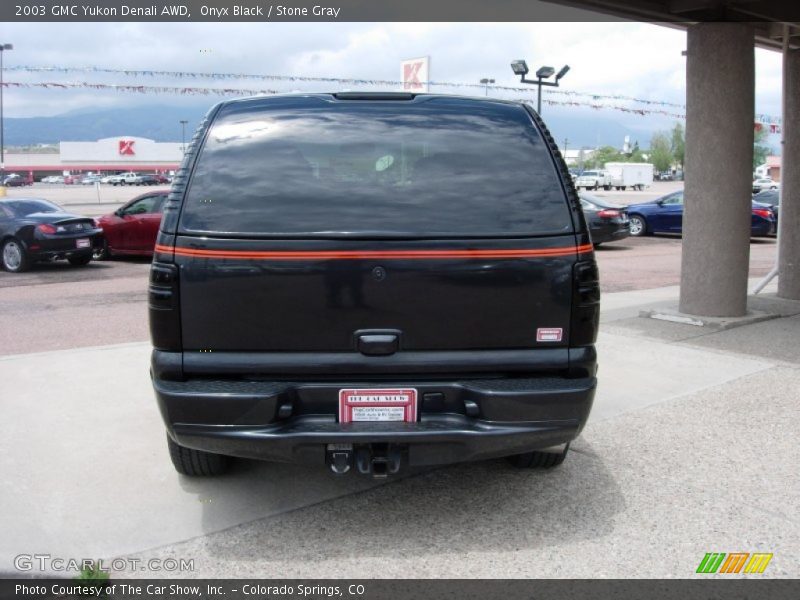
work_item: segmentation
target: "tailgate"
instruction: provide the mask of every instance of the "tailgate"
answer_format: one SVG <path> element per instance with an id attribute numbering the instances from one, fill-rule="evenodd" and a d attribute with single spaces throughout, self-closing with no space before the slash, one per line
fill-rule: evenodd
<path id="1" fill-rule="evenodd" d="M 184 236 L 177 239 L 174 258 L 180 266 L 182 333 L 184 351 L 286 351 L 309 352 L 356 351 L 359 331 L 392 332 L 398 337 L 398 350 L 451 350 L 510 349 L 565 346 L 569 337 L 573 277 L 572 268 L 580 252 L 590 252 L 592 247 L 576 249 L 574 235 L 532 239 L 463 241 L 354 241 L 224 240 Z"/>

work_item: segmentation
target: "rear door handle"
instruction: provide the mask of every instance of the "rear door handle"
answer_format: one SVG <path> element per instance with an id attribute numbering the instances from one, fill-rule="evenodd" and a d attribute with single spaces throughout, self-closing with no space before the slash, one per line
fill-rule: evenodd
<path id="1" fill-rule="evenodd" d="M 358 336 L 357 341 L 358 351 L 365 355 L 375 356 L 378 355 L 389 355 L 393 354 L 398 350 L 399 342 L 398 334 L 363 334 Z"/>

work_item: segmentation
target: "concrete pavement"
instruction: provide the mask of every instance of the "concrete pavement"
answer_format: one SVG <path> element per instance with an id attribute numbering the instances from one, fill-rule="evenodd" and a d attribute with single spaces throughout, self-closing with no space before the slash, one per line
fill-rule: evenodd
<path id="1" fill-rule="evenodd" d="M 766 575 L 800 577 L 800 484 L 797 477 L 800 370 L 800 304 L 760 297 L 752 301 L 784 316 L 716 334 L 691 326 L 638 318 L 639 309 L 677 301 L 676 288 L 604 294 L 598 395 L 590 422 L 562 468 L 547 472 L 517 471 L 498 460 L 417 472 L 383 485 L 357 477 L 333 478 L 325 469 L 242 462 L 233 472 L 219 479 L 193 480 L 175 475 L 167 456 L 162 428 L 147 377 L 148 344 L 132 344 L 0 357 L 3 419 L 0 423 L 1 510 L 0 572 L 11 572 L 15 554 L 47 552 L 64 557 L 175 557 L 195 560 L 192 576 L 331 577 L 691 577 L 704 552 L 774 552 Z"/>

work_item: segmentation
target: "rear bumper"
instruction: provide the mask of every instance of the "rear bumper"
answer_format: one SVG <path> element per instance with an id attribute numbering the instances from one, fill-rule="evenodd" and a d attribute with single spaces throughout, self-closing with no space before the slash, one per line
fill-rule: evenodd
<path id="1" fill-rule="evenodd" d="M 281 382 L 196 379 L 183 382 L 168 381 L 153 377 L 158 404 L 169 433 L 182 446 L 227 455 L 283 462 L 325 463 L 328 444 L 387 444 L 402 447 L 409 465 L 432 465 L 505 456 L 566 443 L 577 437 L 588 419 L 596 388 L 596 377 L 579 378 L 543 377 L 449 381 L 416 381 L 405 378 L 399 381 Z M 338 390 L 344 388 L 400 385 L 418 389 L 419 417 L 416 423 L 338 423 Z"/>
<path id="2" fill-rule="evenodd" d="M 74 234 L 54 236 L 39 236 L 27 245 L 27 251 L 34 260 L 38 260 L 54 258 L 63 258 L 80 256 L 91 254 L 94 247 L 101 243 L 102 237 L 102 233 L 99 229 L 94 231 L 81 234 Z M 80 248 L 77 247 L 77 239 L 88 239 L 88 247 Z"/>

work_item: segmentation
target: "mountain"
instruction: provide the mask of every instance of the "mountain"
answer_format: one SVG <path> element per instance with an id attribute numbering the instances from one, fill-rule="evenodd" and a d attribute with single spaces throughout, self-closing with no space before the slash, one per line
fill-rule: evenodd
<path id="1" fill-rule="evenodd" d="M 180 142 L 182 134 L 181 120 L 187 120 L 186 135 L 188 140 L 209 106 L 186 107 L 164 106 L 152 106 L 86 111 L 77 111 L 51 117 L 4 118 L 5 146 L 20 146 L 55 143 L 62 141 L 92 141 L 103 138 L 119 136 L 132 136 L 148 138 L 160 142 Z"/>
<path id="2" fill-rule="evenodd" d="M 193 106 L 169 106 L 159 105 L 97 110 L 83 109 L 51 117 L 5 118 L 5 146 L 21 146 L 56 143 L 60 141 L 92 141 L 103 138 L 121 136 L 134 136 L 147 138 L 162 142 L 181 142 L 181 120 L 188 120 L 186 135 L 188 139 L 213 101 Z M 590 147 L 608 145 L 621 148 L 626 135 L 631 135 L 631 143 L 638 140 L 641 147 L 647 147 L 654 129 L 669 129 L 672 123 L 664 123 L 658 120 L 634 116 L 615 118 L 614 114 L 606 113 L 602 116 L 592 109 L 549 107 L 543 107 L 543 116 L 551 132 L 561 148 L 567 138 L 569 148 Z"/>

